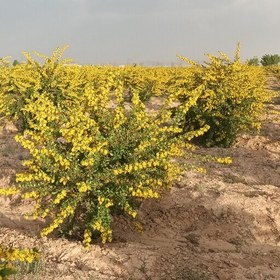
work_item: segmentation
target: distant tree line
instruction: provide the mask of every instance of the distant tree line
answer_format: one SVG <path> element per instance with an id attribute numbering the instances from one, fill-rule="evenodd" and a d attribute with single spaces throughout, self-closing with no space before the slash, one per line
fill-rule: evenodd
<path id="1" fill-rule="evenodd" d="M 255 66 L 262 64 L 260 65 L 265 66 L 278 65 L 280 62 L 280 56 L 277 54 L 272 54 L 274 55 L 268 54 L 266 54 L 262 56 L 260 60 L 259 59 L 259 58 L 255 56 L 252 58 L 247 60 L 247 63 L 250 65 L 257 65 Z"/>

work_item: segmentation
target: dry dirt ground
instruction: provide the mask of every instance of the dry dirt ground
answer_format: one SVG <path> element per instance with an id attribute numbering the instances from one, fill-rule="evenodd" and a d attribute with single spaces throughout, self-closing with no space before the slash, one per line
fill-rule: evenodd
<path id="1" fill-rule="evenodd" d="M 208 175 L 187 171 L 181 181 L 174 186 L 171 191 L 158 201 L 151 200 L 144 203 L 136 220 L 144 227 L 142 235 L 135 225 L 121 217 L 114 220 L 114 243 L 104 245 L 96 244 L 87 253 L 79 242 L 56 238 L 38 238 L 38 234 L 43 225 L 42 222 L 28 221 L 23 218 L 23 214 L 28 206 L 9 199 L 0 198 L 0 243 L 18 246 L 37 247 L 42 251 L 42 260 L 27 272 L 19 275 L 14 279 L 86 279 L 90 280 L 119 279 L 143 280 L 147 279 L 164 280 L 174 279 L 189 280 L 209 280 L 213 279 L 228 280 L 253 279 L 257 280 L 280 279 L 280 122 L 273 123 L 274 115 L 268 113 L 260 135 L 244 135 L 240 137 L 234 147 L 227 149 L 218 148 L 202 149 L 198 152 L 222 156 L 231 156 L 234 162 L 230 165 L 207 163 Z M 9 125 L 0 133 L 0 186 L 6 186 L 14 177 L 15 172 L 21 169 L 20 160 L 24 157 L 23 152 L 13 139 L 15 133 L 13 126 Z M 279 100 L 273 105 L 268 105 L 269 108 L 280 112 L 280 104 Z"/>

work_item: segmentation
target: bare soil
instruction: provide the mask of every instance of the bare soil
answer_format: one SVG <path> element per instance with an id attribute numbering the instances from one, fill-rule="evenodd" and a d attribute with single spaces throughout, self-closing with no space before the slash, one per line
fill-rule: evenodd
<path id="1" fill-rule="evenodd" d="M 252 279 L 257 280 L 280 279 L 280 123 L 277 116 L 268 112 L 260 135 L 242 135 L 234 146 L 228 149 L 219 148 L 199 149 L 198 153 L 204 153 L 220 156 L 231 156 L 234 162 L 229 166 L 216 163 L 208 163 L 205 167 L 209 170 L 207 174 L 186 171 L 180 182 L 158 201 L 150 200 L 143 203 L 136 221 L 144 227 L 141 234 L 138 225 L 122 217 L 114 218 L 114 242 L 104 245 L 94 243 L 90 251 L 85 251 L 80 242 L 57 238 L 39 238 L 39 233 L 44 225 L 43 221 L 29 221 L 23 218 L 23 214 L 31 207 L 26 203 L 20 203 L 14 198 L 0 198 L 0 243 L 23 247 L 38 247 L 42 252 L 42 261 L 29 273 L 21 273 L 14 279 L 86 279 L 90 280 L 119 279 L 143 280 L 148 279 L 162 280 L 166 279 L 203 280 L 217 279 L 222 280 L 239 280 Z M 10 124 L 0 133 L 0 186 L 6 186 L 12 183 L 16 172 L 22 169 L 20 160 L 26 156 L 24 152 L 14 140 L 15 128 Z M 268 105 L 268 108 L 280 112 L 280 103 Z"/>

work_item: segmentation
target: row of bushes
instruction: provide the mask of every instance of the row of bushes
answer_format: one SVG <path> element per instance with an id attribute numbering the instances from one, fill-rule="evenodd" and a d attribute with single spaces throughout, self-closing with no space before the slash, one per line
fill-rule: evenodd
<path id="1" fill-rule="evenodd" d="M 197 129 L 204 123 L 210 126 L 210 130 L 201 138 L 201 142 L 209 146 L 217 145 L 228 146 L 233 143 L 239 133 L 253 129 L 259 129 L 261 123 L 260 118 L 264 108 L 264 104 L 272 99 L 272 94 L 266 91 L 267 69 L 251 66 L 241 63 L 238 49 L 233 62 L 223 53 L 216 57 L 209 54 L 209 62 L 201 65 L 182 57 L 189 65 L 185 67 L 153 67 L 131 66 L 120 67 L 106 66 L 83 66 L 68 64 L 69 60 L 60 61 L 63 49 L 56 52 L 56 58 L 52 66 L 50 62 L 43 66 L 33 60 L 29 54 L 25 53 L 28 62 L 11 67 L 2 67 L 0 75 L 2 103 L 0 109 L 8 115 L 21 120 L 23 128 L 28 128 L 27 120 L 21 109 L 33 91 L 46 92 L 53 97 L 53 101 L 57 104 L 71 92 L 76 95 L 82 95 L 89 89 L 95 93 L 101 94 L 109 77 L 115 77 L 122 82 L 124 101 L 131 101 L 132 95 L 137 94 L 142 102 L 147 102 L 152 96 L 164 96 L 174 100 L 178 100 L 182 103 L 186 102 L 191 98 L 197 101 L 186 116 L 185 120 L 181 124 L 185 131 L 193 127 Z M 114 85 L 109 89 L 104 90 L 114 91 Z M 272 67 L 274 72 L 279 68 Z M 47 61 L 47 57 L 40 55 Z"/>
<path id="2" fill-rule="evenodd" d="M 114 215 L 122 213 L 134 218 L 142 201 L 148 198 L 158 198 L 164 190 L 169 188 L 182 171 L 180 163 L 174 159 L 184 156 L 187 162 L 194 148 L 194 139 L 208 146 L 218 145 L 229 146 L 234 142 L 238 134 L 246 130 L 259 129 L 265 102 L 271 100 L 272 96 L 266 89 L 265 73 L 259 68 L 241 64 L 239 56 L 239 47 L 233 62 L 222 52 L 218 57 L 209 55 L 209 63 L 200 65 L 182 57 L 191 66 L 179 68 L 165 68 L 94 66 L 82 66 L 68 64 L 69 60 L 60 60 L 64 49 L 58 48 L 50 58 L 37 54 L 44 60 L 43 64 L 38 63 L 28 53 L 24 53 L 27 62 L 10 67 L 4 60 L 0 68 L 0 111 L 3 116 L 15 122 L 19 129 L 16 139 L 22 147 L 29 151 L 29 158 L 23 161 L 25 172 L 17 174 L 14 187 L 0 189 L 0 194 L 8 195 L 19 193 L 23 199 L 30 199 L 36 203 L 34 210 L 29 216 L 36 219 L 40 217 L 50 222 L 42 231 L 40 235 L 45 236 L 58 229 L 66 235 L 81 238 L 86 248 L 98 233 L 103 243 L 112 240 L 111 222 Z M 152 96 L 161 96 L 163 103 L 159 110 L 150 112 L 145 105 Z M 216 159 L 220 162 L 229 162 L 229 159 Z"/>

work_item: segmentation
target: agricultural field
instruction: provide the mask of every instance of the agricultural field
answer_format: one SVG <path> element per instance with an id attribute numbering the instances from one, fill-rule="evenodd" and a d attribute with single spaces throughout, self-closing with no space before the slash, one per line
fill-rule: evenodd
<path id="1" fill-rule="evenodd" d="M 3 59 L 0 69 L 1 98 L 0 171 L 0 269 L 16 268 L 17 272 L 6 279 L 84 279 L 93 280 L 120 279 L 135 280 L 146 279 L 211 280 L 280 279 L 280 90 L 280 67 L 265 68 L 240 63 L 238 47 L 233 62 L 223 52 L 217 56 L 209 55 L 209 64 L 202 66 L 182 57 L 189 66 L 183 67 L 147 67 L 77 66 L 60 59 L 64 49 L 57 49 L 50 58 L 38 54 L 44 62 L 40 64 L 26 52 L 26 63 L 11 67 Z M 12 252 L 10 248 L 31 249 L 23 257 Z"/>

